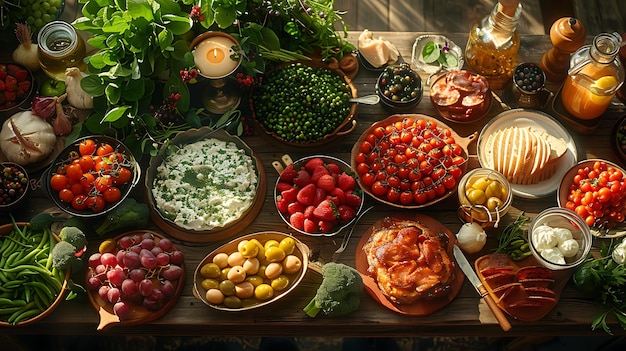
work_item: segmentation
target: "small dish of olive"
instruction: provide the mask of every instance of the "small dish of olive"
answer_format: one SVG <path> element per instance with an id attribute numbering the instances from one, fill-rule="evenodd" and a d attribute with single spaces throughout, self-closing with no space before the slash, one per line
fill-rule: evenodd
<path id="1" fill-rule="evenodd" d="M 1 183 L 0 192 L 0 212 L 10 212 L 20 204 L 26 197 L 28 190 L 29 177 L 24 167 L 18 164 L 10 162 L 2 162 L 0 165 L 0 179 Z"/>
<path id="2" fill-rule="evenodd" d="M 413 71 L 408 63 L 404 62 L 399 65 L 391 66 L 387 66 L 381 73 L 378 78 L 376 85 L 376 93 L 380 96 L 383 106 L 393 111 L 402 111 L 410 109 L 418 105 L 422 98 L 423 94 L 423 88 L 420 76 L 414 71 Z"/>

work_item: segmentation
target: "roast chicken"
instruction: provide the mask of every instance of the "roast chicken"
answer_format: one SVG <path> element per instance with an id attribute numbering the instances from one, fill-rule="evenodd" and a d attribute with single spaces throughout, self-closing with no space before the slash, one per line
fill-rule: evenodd
<path id="1" fill-rule="evenodd" d="M 368 274 L 374 278 L 382 292 L 393 302 L 399 304 L 411 304 L 419 300 L 428 300 L 448 295 L 455 277 L 455 263 L 450 258 L 447 251 L 449 239 L 445 233 L 436 233 L 421 223 L 415 221 L 386 218 L 380 228 L 374 228 L 369 239 L 363 247 L 368 263 Z"/>

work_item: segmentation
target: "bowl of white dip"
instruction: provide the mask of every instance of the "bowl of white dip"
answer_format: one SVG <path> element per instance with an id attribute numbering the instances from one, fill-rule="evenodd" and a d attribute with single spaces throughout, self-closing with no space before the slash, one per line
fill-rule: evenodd
<path id="1" fill-rule="evenodd" d="M 249 224 L 256 216 L 262 206 L 265 193 L 265 175 L 261 164 L 250 148 L 239 138 L 224 131 L 214 131 L 207 127 L 192 129 L 178 134 L 151 159 L 146 173 L 145 184 L 147 202 L 151 209 L 151 218 L 160 228 L 178 239 L 191 242 L 211 242 L 227 238 Z"/>

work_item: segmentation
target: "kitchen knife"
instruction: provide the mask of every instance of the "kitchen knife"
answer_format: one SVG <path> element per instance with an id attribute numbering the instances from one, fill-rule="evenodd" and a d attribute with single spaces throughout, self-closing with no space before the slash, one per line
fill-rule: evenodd
<path id="1" fill-rule="evenodd" d="M 454 256 L 458 265 L 470 282 L 474 287 L 481 297 L 486 303 L 496 318 L 499 324 L 504 331 L 507 331 L 511 329 L 511 325 L 501 309 L 499 308 L 486 289 L 475 272 L 472 266 L 458 246 L 454 245 Z"/>

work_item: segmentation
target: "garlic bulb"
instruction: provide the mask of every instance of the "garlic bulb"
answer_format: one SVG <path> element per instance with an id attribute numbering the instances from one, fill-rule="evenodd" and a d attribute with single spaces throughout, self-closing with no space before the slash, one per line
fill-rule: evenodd
<path id="1" fill-rule="evenodd" d="M 615 247 L 612 252 L 612 257 L 614 261 L 618 264 L 625 264 L 626 262 L 626 241 L 623 241 Z"/>
<path id="2" fill-rule="evenodd" d="M 457 238 L 458 246 L 464 251 L 469 254 L 473 254 L 479 252 L 484 246 L 486 242 L 487 236 L 484 230 L 478 223 L 474 222 L 469 222 L 471 223 L 466 223 L 462 226 L 457 234 Z"/>
<path id="3" fill-rule="evenodd" d="M 66 75 L 65 82 L 66 86 L 67 98 L 69 104 L 76 108 L 81 109 L 88 109 L 93 108 L 93 96 L 85 92 L 80 85 L 81 80 L 86 74 L 76 67 L 71 67 L 66 69 Z"/>
<path id="4" fill-rule="evenodd" d="M 38 162 L 46 158 L 53 150 L 57 140 L 52 125 L 28 110 L 16 113 L 5 121 L 0 132 L 0 146 L 8 161 L 24 165 Z"/>

